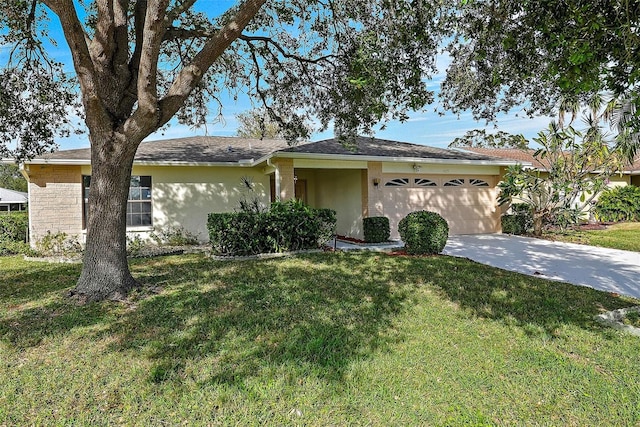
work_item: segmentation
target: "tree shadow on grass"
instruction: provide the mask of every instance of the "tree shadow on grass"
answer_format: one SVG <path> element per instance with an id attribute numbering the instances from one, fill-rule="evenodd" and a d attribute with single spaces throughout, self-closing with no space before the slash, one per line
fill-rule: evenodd
<path id="1" fill-rule="evenodd" d="M 443 296 L 478 317 L 502 321 L 508 324 L 523 327 L 526 333 L 555 336 L 561 325 L 574 325 L 586 330 L 597 331 L 609 337 L 613 335 L 611 330 L 600 325 L 594 318 L 597 314 L 637 304 L 638 300 L 567 283 L 547 280 L 489 267 L 466 259 L 442 256 L 435 258 L 432 281 Z"/>
<path id="2" fill-rule="evenodd" d="M 120 337 L 113 349 L 119 351 L 143 347 L 156 364 L 150 375 L 150 381 L 182 380 L 187 362 L 194 360 L 211 359 L 205 375 L 201 372 L 194 379 L 201 382 L 240 385 L 246 378 L 258 375 L 263 371 L 290 367 L 289 375 L 314 375 L 325 380 L 340 381 L 346 368 L 352 361 L 364 358 L 398 338 L 393 329 L 393 319 L 401 310 L 407 295 L 404 289 L 391 286 L 393 271 L 389 266 L 377 266 L 368 256 L 344 254 L 296 259 L 241 262 L 229 264 L 198 260 L 173 266 L 171 275 L 188 277 L 181 286 L 141 302 L 137 309 L 126 314 L 105 333 Z"/>
<path id="3" fill-rule="evenodd" d="M 44 338 L 71 330 L 75 328 L 93 325 L 103 321 L 110 308 L 106 305 L 96 304 L 79 306 L 65 296 L 69 289 L 74 286 L 80 271 L 80 265 L 54 263 L 32 262 L 25 264 L 21 260 L 19 267 L 5 266 L 0 272 L 0 338 L 18 348 L 24 348 L 38 345 Z"/>
<path id="4" fill-rule="evenodd" d="M 539 279 L 488 267 L 463 259 L 447 257 L 408 258 L 366 253 L 309 255 L 299 258 L 225 263 L 194 255 L 135 261 L 132 267 L 135 276 L 148 286 L 163 288 L 159 294 L 146 298 L 132 297 L 128 306 L 106 303 L 78 306 L 62 295 L 76 280 L 78 266 L 46 265 L 25 271 L 0 272 L 0 277 L 7 278 L 25 288 L 16 290 L 0 286 L 0 295 L 8 302 L 0 312 L 0 338 L 16 347 L 34 346 L 46 337 L 61 335 L 79 327 L 100 325 L 100 329 L 86 332 L 87 339 L 109 338 L 111 351 L 130 351 L 153 362 L 148 380 L 154 382 L 191 380 L 206 383 L 222 383 L 241 387 L 245 379 L 258 376 L 263 372 L 287 372 L 292 379 L 313 376 L 323 380 L 340 381 L 351 363 L 366 358 L 402 339 L 401 332 L 395 329 L 395 322 L 405 309 L 428 301 L 416 302 L 419 287 L 427 286 L 459 306 L 463 313 L 507 323 L 535 333 L 555 334 L 560 325 L 568 324 L 607 335 L 613 334 L 593 321 L 597 312 L 629 306 L 633 301 L 587 288 Z M 200 364 L 197 371 L 188 370 L 191 363 Z"/>

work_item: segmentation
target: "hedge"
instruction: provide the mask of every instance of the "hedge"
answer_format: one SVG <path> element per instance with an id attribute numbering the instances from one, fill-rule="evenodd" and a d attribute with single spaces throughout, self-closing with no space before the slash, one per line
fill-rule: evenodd
<path id="1" fill-rule="evenodd" d="M 388 241 L 390 236 L 390 223 L 388 217 L 367 217 L 363 219 L 364 241 L 370 243 L 379 243 Z"/>
<path id="2" fill-rule="evenodd" d="M 625 221 L 640 221 L 640 187 L 634 186 L 627 186 L 623 187 L 617 187 L 606 191 L 601 194 L 594 209 L 594 216 L 600 221 L 610 222 Z"/>
<path id="3" fill-rule="evenodd" d="M 13 212 L 11 213 L 0 213 L 0 241 L 7 242 L 24 242 L 27 240 L 28 222 L 28 212 Z"/>
<path id="4" fill-rule="evenodd" d="M 505 214 L 501 216 L 501 222 L 502 232 L 506 234 L 521 235 L 528 233 L 533 227 L 533 216 L 531 206 L 524 203 L 513 203 L 510 208 L 513 214 Z"/>
<path id="5" fill-rule="evenodd" d="M 214 253 L 220 255 L 253 255 L 263 253 L 273 253 L 318 248 L 332 238 L 335 233 L 336 217 L 335 211 L 328 209 L 317 209 L 308 207 L 299 201 L 292 200 L 285 202 L 274 202 L 269 211 L 259 212 L 212 213 L 208 217 L 208 226 L 210 242 Z"/>

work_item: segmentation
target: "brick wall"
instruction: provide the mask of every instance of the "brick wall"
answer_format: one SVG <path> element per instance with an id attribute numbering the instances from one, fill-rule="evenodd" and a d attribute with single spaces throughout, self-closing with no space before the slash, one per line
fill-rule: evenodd
<path id="1" fill-rule="evenodd" d="M 39 240 L 47 231 L 67 233 L 69 236 L 80 237 L 83 225 L 82 192 L 82 175 L 80 166 L 38 165 L 29 165 L 29 188 L 30 202 L 29 206 L 30 220 L 30 237 L 32 242 Z"/>

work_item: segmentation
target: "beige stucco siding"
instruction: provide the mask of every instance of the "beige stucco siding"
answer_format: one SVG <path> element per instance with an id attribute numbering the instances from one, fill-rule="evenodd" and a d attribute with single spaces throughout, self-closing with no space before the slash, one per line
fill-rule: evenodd
<path id="1" fill-rule="evenodd" d="M 152 179 L 152 206 L 154 227 L 181 226 L 198 236 L 201 241 L 208 241 L 208 232 L 206 226 L 208 214 L 212 212 L 231 212 L 239 207 L 240 199 L 257 197 L 264 207 L 269 206 L 269 176 L 264 174 L 260 169 L 252 168 L 204 167 L 190 166 L 186 167 L 176 166 L 156 167 L 134 166 L 132 175 L 150 175 Z M 247 190 L 242 182 L 243 177 L 248 177 L 253 183 L 253 192 Z"/>
<path id="2" fill-rule="evenodd" d="M 459 164 L 455 165 L 451 164 L 434 164 L 398 162 L 385 162 L 381 164 L 383 174 L 403 174 L 410 173 L 446 175 L 499 175 L 501 172 L 501 166 L 479 165 Z"/>
<path id="3" fill-rule="evenodd" d="M 622 175 L 616 174 L 609 178 L 608 187 L 612 188 L 615 187 L 623 187 L 631 184 L 631 176 L 629 175 Z"/>
<path id="4" fill-rule="evenodd" d="M 29 165 L 27 172 L 29 176 L 29 197 L 30 237 L 33 244 L 49 231 L 53 233 L 63 232 L 72 237 L 80 237 L 83 225 L 82 202 L 82 187 L 81 168 L 77 166 L 39 165 Z"/>
<path id="5" fill-rule="evenodd" d="M 350 236 L 359 238 L 363 238 L 362 225 L 362 217 L 361 170 L 319 170 L 315 172 L 314 191 L 314 196 L 313 204 L 318 207 L 334 209 L 337 214 L 337 223 L 336 230 L 338 234 Z"/>

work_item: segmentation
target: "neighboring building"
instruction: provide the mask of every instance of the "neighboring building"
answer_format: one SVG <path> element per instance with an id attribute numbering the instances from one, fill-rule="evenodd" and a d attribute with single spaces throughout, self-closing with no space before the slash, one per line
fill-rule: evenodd
<path id="1" fill-rule="evenodd" d="M 478 154 L 379 139 L 359 138 L 352 150 L 333 139 L 290 147 L 283 140 L 258 140 L 218 137 L 193 137 L 141 143 L 134 162 L 127 217 L 128 232 L 146 234 L 156 227 L 181 226 L 198 235 L 202 241 L 208 240 L 206 225 L 208 212 L 236 211 L 242 198 L 256 197 L 266 206 L 273 200 L 301 199 L 311 206 L 334 209 L 337 213 L 337 233 L 362 239 L 362 218 L 369 216 L 386 216 L 390 218 L 392 238 L 398 238 L 397 224 L 408 212 L 424 209 L 438 212 L 448 221 L 451 234 L 491 233 L 500 231 L 500 209 L 496 204 L 497 184 L 505 167 L 516 162 Z M 35 241 L 49 231 L 61 231 L 84 239 L 86 206 L 90 191 L 90 148 L 55 152 L 35 159 L 24 164 L 24 173 L 29 181 L 31 241 Z M 248 195 L 244 179 L 253 183 L 253 193 Z"/>
<path id="2" fill-rule="evenodd" d="M 464 150 L 473 153 L 501 158 L 507 160 L 512 160 L 521 163 L 528 164 L 544 173 L 548 167 L 533 157 L 535 150 L 526 150 L 502 148 L 465 147 Z M 617 173 L 610 177 L 610 187 L 632 185 L 640 186 L 640 157 L 635 162 L 625 167 L 621 173 Z"/>
<path id="3" fill-rule="evenodd" d="M 4 212 L 23 211 L 27 209 L 28 197 L 28 193 L 20 192 L 8 189 L 0 188 L 0 213 Z"/>

